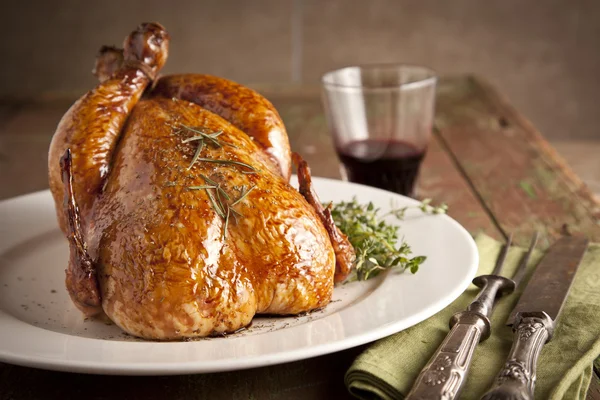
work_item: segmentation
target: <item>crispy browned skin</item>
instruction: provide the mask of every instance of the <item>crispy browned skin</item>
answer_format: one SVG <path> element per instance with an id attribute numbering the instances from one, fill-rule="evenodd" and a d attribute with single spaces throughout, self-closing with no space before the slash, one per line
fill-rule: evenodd
<path id="1" fill-rule="evenodd" d="M 316 212 L 328 233 L 336 255 L 336 263 L 335 282 L 340 282 L 346 279 L 351 270 L 356 257 L 354 249 L 347 237 L 335 224 L 329 207 L 324 207 L 320 201 L 318 196 L 312 184 L 311 172 L 307 162 L 297 153 L 293 153 L 294 162 L 297 166 L 298 170 L 299 190 Z"/>
<path id="2" fill-rule="evenodd" d="M 229 80 L 211 75 L 201 74 L 179 74 L 159 78 L 150 95 L 171 98 L 179 98 L 193 102 L 219 115 L 255 139 L 269 154 L 278 165 L 282 175 L 288 182 L 291 174 L 291 152 L 285 127 L 277 111 L 269 101 L 253 90 Z M 103 46 L 96 59 L 94 73 L 101 82 L 107 79 L 114 71 L 118 69 L 122 61 L 121 50 L 111 47 Z"/>
<path id="3" fill-rule="evenodd" d="M 327 234 L 316 213 L 301 195 L 266 165 L 267 156 L 249 137 L 221 118 L 191 103 L 166 99 L 150 99 L 139 102 L 129 119 L 117 151 L 112 172 L 94 213 L 95 228 L 90 233 L 90 252 L 97 261 L 104 312 L 125 331 L 147 338 L 170 339 L 234 331 L 248 324 L 256 313 L 293 314 L 321 307 L 328 303 L 332 295 L 335 255 Z M 201 127 L 212 132 L 223 130 L 220 141 L 233 145 L 220 148 L 207 144 L 202 153 L 203 158 L 240 161 L 256 168 L 257 174 L 245 174 L 249 169 L 239 166 L 198 162 L 188 171 L 197 143 L 182 143 L 193 133 L 175 129 L 181 124 Z M 202 175 L 218 182 L 231 197 L 230 203 L 242 194 L 242 186 L 255 188 L 233 208 L 244 216 L 230 217 L 226 232 L 223 219 L 218 215 L 205 190 L 191 190 L 189 187 L 207 185 Z"/>
<path id="4" fill-rule="evenodd" d="M 155 84 L 150 95 L 184 99 L 195 103 L 219 115 L 255 139 L 270 154 L 272 159 L 278 164 L 282 175 L 288 181 L 291 174 L 291 151 L 284 124 L 277 111 L 269 101 L 253 90 L 229 80 L 211 75 L 201 74 L 179 74 L 163 77 Z M 96 58 L 92 73 L 102 82 L 108 79 L 123 65 L 123 50 L 112 46 L 102 46 Z"/>
<path id="5" fill-rule="evenodd" d="M 236 124 L 258 132 L 269 132 L 281 122 L 276 114 L 261 121 L 252 119 L 269 112 L 266 100 L 238 104 L 249 92 L 240 86 L 223 87 L 233 100 L 211 110 L 177 97 L 167 98 L 163 91 L 142 93 L 156 76 L 166 57 L 168 36 L 159 24 L 143 24 L 125 40 L 123 64 L 114 72 L 105 69 L 98 73 L 102 82 L 71 107 L 58 126 L 49 154 L 50 185 L 56 202 L 59 221 L 68 238 L 71 252 L 66 281 L 72 300 L 87 315 L 104 313 L 129 334 L 151 339 L 176 339 L 234 331 L 248 324 L 256 313 L 296 314 L 325 306 L 331 299 L 335 279 L 346 273 L 343 259 L 336 272 L 336 257 L 342 257 L 339 236 L 312 189 L 308 167 L 303 160 L 299 170 L 304 196 L 289 185 L 281 163 L 257 137 L 237 128 Z M 196 134 L 185 126 L 207 132 L 222 132 L 216 140 L 205 139 L 198 158 L 192 162 L 200 141 L 185 141 Z M 290 149 L 283 129 L 277 149 Z M 166 80 L 168 87 L 185 75 Z M 238 113 L 231 111 L 238 106 L 245 111 Z M 230 122 L 211 111 L 226 115 Z"/>
<path id="6" fill-rule="evenodd" d="M 126 39 L 124 45 L 125 62 L 113 75 L 81 98 L 70 108 L 60 121 L 50 146 L 48 159 L 49 185 L 55 201 L 60 227 L 66 233 L 66 219 L 62 208 L 63 190 L 59 160 L 68 148 L 72 150 L 73 189 L 76 201 L 80 209 L 83 226 L 87 226 L 89 213 L 109 172 L 111 158 L 115 145 L 128 116 L 148 85 L 165 63 L 168 50 L 168 34 L 160 24 L 143 24 Z"/>
<path id="7" fill-rule="evenodd" d="M 202 107 L 219 115 L 256 140 L 278 164 L 283 177 L 288 181 L 291 173 L 291 152 L 285 128 L 278 113 L 270 102 L 253 90 L 228 80 L 210 75 L 196 74 L 181 74 L 161 77 L 152 91 L 152 95 L 161 95 L 169 98 L 174 97 L 194 102 Z"/>

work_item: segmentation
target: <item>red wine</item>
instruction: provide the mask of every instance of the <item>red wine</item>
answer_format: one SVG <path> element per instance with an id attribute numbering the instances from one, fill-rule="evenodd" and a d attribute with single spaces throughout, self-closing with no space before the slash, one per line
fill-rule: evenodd
<path id="1" fill-rule="evenodd" d="M 364 184 L 388 190 L 405 195 L 412 195 L 414 186 L 426 149 L 418 149 L 406 142 L 371 139 L 349 142 L 343 147 L 337 149 L 340 160 L 344 164 L 348 177 L 351 182 Z"/>

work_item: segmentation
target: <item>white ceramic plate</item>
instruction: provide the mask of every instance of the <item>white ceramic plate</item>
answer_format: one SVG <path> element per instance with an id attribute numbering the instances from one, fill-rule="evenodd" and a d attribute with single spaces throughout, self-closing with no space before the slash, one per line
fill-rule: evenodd
<path id="1" fill-rule="evenodd" d="M 224 337 L 203 339 L 186 342 L 153 342 L 136 339 L 122 333 L 118 327 L 93 320 L 85 320 L 71 302 L 65 289 L 64 278 L 68 255 L 67 242 L 57 226 L 52 198 L 47 190 L 0 202 L 0 361 L 22 365 L 57 370 L 91 373 L 135 375 L 160 375 L 225 371 L 282 363 L 316 356 L 341 350 L 379 339 L 412 326 L 443 309 L 465 290 L 474 276 L 478 262 L 476 246 L 468 232 L 447 215 L 425 216 L 417 210 L 409 213 L 400 230 L 416 255 L 427 255 L 427 260 L 417 274 L 390 272 L 365 282 L 353 282 L 335 288 L 333 301 L 323 310 L 302 316 L 279 318 L 256 318 L 247 330 Z M 315 177 L 314 182 L 322 201 L 351 200 L 354 196 L 361 202 L 371 201 L 383 211 L 389 210 L 392 202 L 397 206 L 418 204 L 413 200 L 375 188 Z"/>

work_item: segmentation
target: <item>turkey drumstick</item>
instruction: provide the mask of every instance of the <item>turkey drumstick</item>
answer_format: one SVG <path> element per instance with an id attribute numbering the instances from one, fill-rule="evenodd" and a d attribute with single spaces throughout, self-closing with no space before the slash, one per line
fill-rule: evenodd
<path id="1" fill-rule="evenodd" d="M 55 201 L 59 224 L 63 232 L 67 233 L 67 222 L 63 209 L 63 186 L 61 180 L 60 160 L 67 148 L 71 148 L 72 156 L 73 188 L 75 201 L 80 208 L 82 225 L 86 226 L 92 206 L 109 172 L 111 158 L 120 134 L 131 111 L 138 101 L 146 88 L 155 77 L 166 61 L 168 50 L 169 35 L 161 25 L 154 23 L 148 23 L 141 25 L 126 38 L 124 45 L 124 62 L 113 75 L 75 102 L 60 121 L 50 146 L 48 159 L 49 179 L 49 186 Z"/>
<path id="2" fill-rule="evenodd" d="M 277 165 L 281 175 L 288 181 L 291 173 L 291 152 L 285 127 L 277 111 L 269 101 L 258 93 L 251 89 L 226 79 L 206 74 L 176 74 L 162 77 L 158 79 L 149 96 L 162 96 L 168 98 L 177 98 L 192 102 L 222 117 L 253 138 L 265 149 Z M 117 69 L 121 61 L 119 54 L 119 49 L 103 46 L 97 58 L 94 73 L 102 83 L 112 71 Z"/>

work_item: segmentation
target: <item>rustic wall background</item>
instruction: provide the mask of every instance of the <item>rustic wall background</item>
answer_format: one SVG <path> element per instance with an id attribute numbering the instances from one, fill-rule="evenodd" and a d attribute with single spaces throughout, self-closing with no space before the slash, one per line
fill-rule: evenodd
<path id="1" fill-rule="evenodd" d="M 43 94 L 81 94 L 96 82 L 90 73 L 96 51 L 103 44 L 120 44 L 126 34 L 140 22 L 154 20 L 163 23 L 172 34 L 171 56 L 164 72 L 202 72 L 216 74 L 245 83 L 276 82 L 316 83 L 323 72 L 346 64 L 376 62 L 409 62 L 429 65 L 441 74 L 473 72 L 488 78 L 551 140 L 599 138 L 600 114 L 597 110 L 600 90 L 600 0 L 547 0 L 543 2 L 532 0 L 423 0 L 328 0 L 241 0 L 119 1 L 33 0 L 16 2 L 3 1 L 0 7 L 3 22 L 0 26 L 2 62 L 0 66 L 0 96 L 39 96 Z"/>

